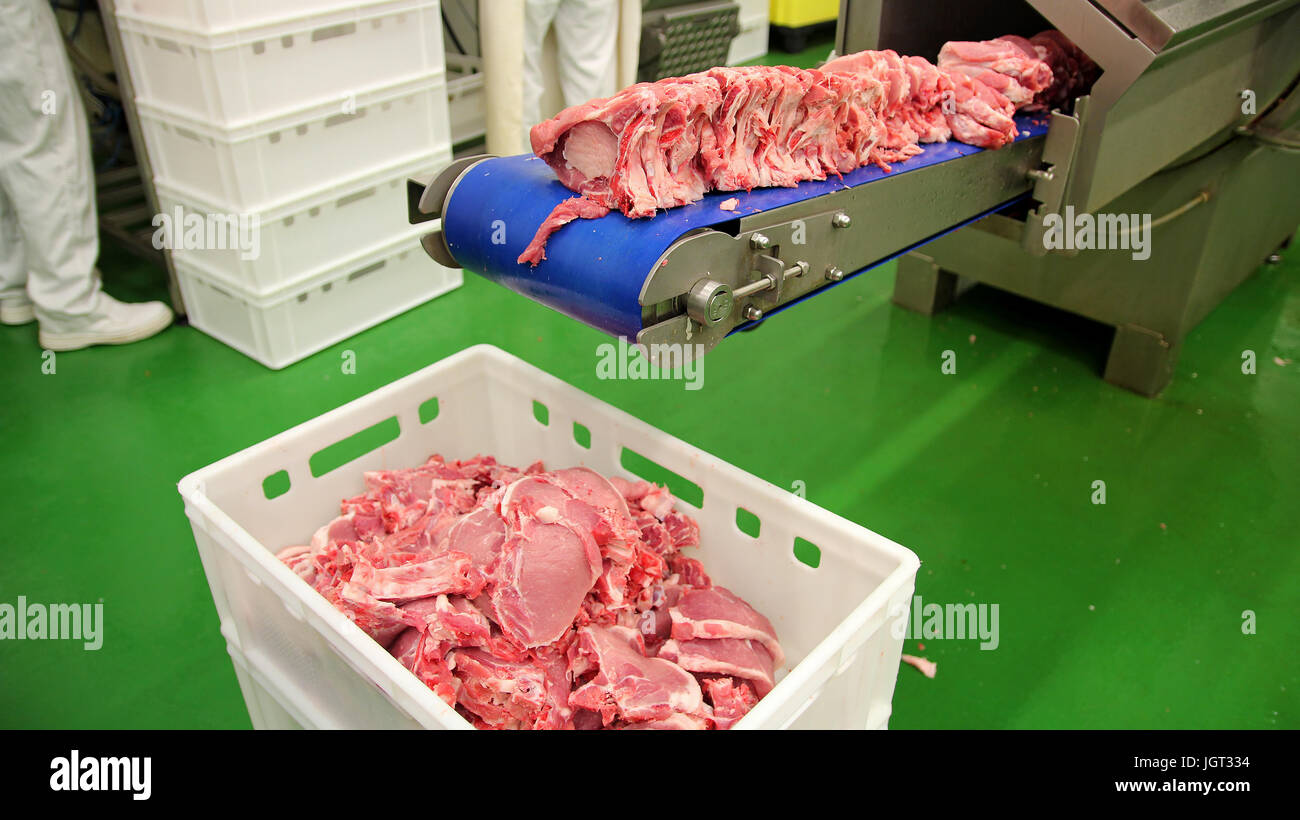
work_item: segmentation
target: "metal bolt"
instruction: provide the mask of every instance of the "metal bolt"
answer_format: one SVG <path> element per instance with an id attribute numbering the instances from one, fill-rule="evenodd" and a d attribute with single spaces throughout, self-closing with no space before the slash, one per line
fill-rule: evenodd
<path id="1" fill-rule="evenodd" d="M 744 311 L 744 317 L 750 321 L 758 321 L 762 319 L 764 315 L 763 311 L 755 305 L 748 305 Z"/>
<path id="2" fill-rule="evenodd" d="M 833 282 L 838 282 L 844 279 L 845 274 L 843 270 L 833 265 L 827 267 L 825 275 L 826 279 Z"/>
<path id="3" fill-rule="evenodd" d="M 771 240 L 763 234 L 759 233 L 755 233 L 750 236 L 749 242 L 752 249 L 757 250 L 763 250 L 768 249 L 771 245 Z"/>
<path id="4" fill-rule="evenodd" d="M 687 311 L 689 316 L 703 326 L 711 326 L 720 323 L 731 314 L 735 302 L 731 289 L 724 284 L 706 278 L 698 281 L 688 294 L 687 301 Z"/>
<path id="5" fill-rule="evenodd" d="M 831 222 L 834 228 L 848 228 L 851 224 L 852 221 L 849 215 L 842 211 L 836 213 L 832 218 Z"/>

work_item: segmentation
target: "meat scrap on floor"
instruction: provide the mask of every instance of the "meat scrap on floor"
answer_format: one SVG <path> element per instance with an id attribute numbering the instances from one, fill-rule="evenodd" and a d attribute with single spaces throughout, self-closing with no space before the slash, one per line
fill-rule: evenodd
<path id="1" fill-rule="evenodd" d="M 544 260 L 547 239 L 562 226 L 577 218 L 598 218 L 616 209 L 629 218 L 652 217 L 657 210 L 698 202 L 709 190 L 734 191 L 773 186 L 791 187 L 804 180 L 821 180 L 873 163 L 885 170 L 922 152 L 921 144 L 955 140 L 985 148 L 998 148 L 1015 140 L 1018 132 L 1012 115 L 1019 109 L 1042 110 L 1083 94 L 1099 74 L 1095 65 L 1061 33 L 1049 30 L 1029 39 L 1010 36 L 982 42 L 950 42 L 942 48 L 937 66 L 918 56 L 903 57 L 892 51 L 865 51 L 836 58 L 814 70 L 777 66 L 723 68 L 631 86 L 613 96 L 574 106 L 533 127 L 530 135 L 532 151 L 551 166 L 561 184 L 579 195 L 558 204 L 517 260 L 534 266 Z"/>
<path id="2" fill-rule="evenodd" d="M 366 472 L 365 492 L 342 502 L 339 516 L 318 529 L 309 544 L 286 547 L 278 557 L 475 727 L 497 729 L 728 729 L 772 689 L 785 657 L 771 623 L 731 590 L 715 585 L 698 561 L 681 552 L 700 544 L 699 524 L 678 510 L 667 488 L 605 476 L 583 467 L 546 471 L 540 461 L 522 469 L 504 465 L 489 456 L 450 462 L 438 455 L 410 470 Z"/>

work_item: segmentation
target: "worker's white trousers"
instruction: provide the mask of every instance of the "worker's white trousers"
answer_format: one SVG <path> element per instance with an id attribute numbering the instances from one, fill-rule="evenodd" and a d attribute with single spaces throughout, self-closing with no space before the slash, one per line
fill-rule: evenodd
<path id="1" fill-rule="evenodd" d="M 36 305 L 38 318 L 59 318 L 90 314 L 98 302 L 99 284 L 95 270 L 98 246 L 93 170 L 86 116 L 62 43 L 61 33 L 48 0 L 0 0 L 0 298 L 23 293 L 23 287 Z"/>
<path id="2" fill-rule="evenodd" d="M 523 124 L 526 131 L 540 120 L 540 103 L 543 92 L 543 77 L 541 65 L 542 46 L 549 27 L 554 23 L 557 36 L 559 80 L 565 107 L 581 104 L 593 98 L 611 96 L 615 91 L 611 64 L 617 47 L 619 3 L 612 0 L 527 0 L 526 9 L 523 84 Z M 529 140 L 525 137 L 525 150 L 531 150 Z"/>

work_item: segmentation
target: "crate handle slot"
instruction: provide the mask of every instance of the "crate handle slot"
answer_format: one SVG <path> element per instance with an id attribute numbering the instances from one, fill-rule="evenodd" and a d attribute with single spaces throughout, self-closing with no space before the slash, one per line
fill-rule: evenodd
<path id="1" fill-rule="evenodd" d="M 532 402 L 533 417 L 543 426 L 549 426 L 549 409 L 545 404 L 535 399 Z"/>
<path id="2" fill-rule="evenodd" d="M 819 547 L 811 542 L 799 537 L 794 538 L 793 551 L 794 557 L 801 563 L 811 568 L 815 569 L 820 566 L 821 556 L 821 551 Z"/>
<path id="3" fill-rule="evenodd" d="M 370 188 L 356 192 L 340 198 L 336 203 L 336 207 L 340 208 L 355 202 L 363 200 L 375 195 L 377 191 L 377 187 Z"/>
<path id="4" fill-rule="evenodd" d="M 262 485 L 264 497 L 268 500 L 271 500 L 281 496 L 288 492 L 292 487 L 290 476 L 286 470 L 282 469 L 269 475 L 263 480 Z"/>
<path id="5" fill-rule="evenodd" d="M 749 510 L 738 506 L 736 509 L 736 514 L 735 521 L 737 529 L 742 533 L 754 539 L 759 537 L 761 530 L 761 519 Z"/>
<path id="6" fill-rule="evenodd" d="M 673 496 L 698 509 L 703 509 L 704 493 L 700 486 L 675 472 L 625 446 L 621 450 L 619 462 L 622 467 L 637 476 L 655 484 L 666 486 Z"/>
<path id="7" fill-rule="evenodd" d="M 309 458 L 309 466 L 312 477 L 318 478 L 363 456 L 397 439 L 401 433 L 400 423 L 396 415 L 390 417 L 319 450 Z"/>
<path id="8" fill-rule="evenodd" d="M 317 42 L 327 39 L 355 34 L 356 30 L 356 23 L 342 23 L 317 29 L 312 32 L 311 38 L 313 42 Z"/>
<path id="9" fill-rule="evenodd" d="M 432 421 L 438 417 L 440 410 L 439 401 L 437 397 L 431 397 L 419 405 L 418 410 L 418 419 L 421 424 L 426 424 Z"/>
<path id="10" fill-rule="evenodd" d="M 351 273 L 347 277 L 347 281 L 351 282 L 364 276 L 374 272 L 382 268 L 386 265 L 386 261 L 380 261 L 369 266 L 360 269 Z"/>
<path id="11" fill-rule="evenodd" d="M 590 449 L 591 445 L 591 434 L 589 428 L 576 421 L 573 424 L 573 437 L 575 442 L 585 449 Z"/>
<path id="12" fill-rule="evenodd" d="M 324 126 L 326 128 L 363 118 L 366 114 L 366 110 L 362 108 L 353 113 L 341 113 L 333 115 L 325 119 Z"/>

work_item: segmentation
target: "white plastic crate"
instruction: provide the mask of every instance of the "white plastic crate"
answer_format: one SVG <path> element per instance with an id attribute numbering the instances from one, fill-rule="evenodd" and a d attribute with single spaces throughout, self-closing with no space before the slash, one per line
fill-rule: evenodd
<path id="1" fill-rule="evenodd" d="M 263 295 L 253 294 L 230 286 L 195 260 L 182 257 L 173 258 L 190 325 L 273 369 L 279 369 L 460 286 L 463 272 L 440 266 L 429 258 L 413 236 L 369 250 L 343 261 L 311 281 Z"/>
<path id="2" fill-rule="evenodd" d="M 486 119 L 484 79 L 481 69 L 481 58 L 449 53 L 446 58 L 447 64 L 447 86 L 451 142 L 456 144 L 484 136 L 486 132 Z"/>
<path id="3" fill-rule="evenodd" d="M 344 95 L 444 70 L 441 17 L 437 0 L 392 0 L 382 3 L 357 3 L 325 11 L 307 12 L 256 25 L 221 31 L 193 31 L 118 9 L 117 18 L 138 100 L 171 108 L 211 124 L 234 127 L 310 103 L 336 101 Z"/>
<path id="4" fill-rule="evenodd" d="M 273 556 L 282 547 L 307 542 L 317 526 L 337 515 L 339 500 L 363 491 L 362 471 L 416 466 L 436 451 L 451 459 L 490 453 L 506 463 L 525 464 L 541 458 L 549 466 L 585 465 L 610 476 L 638 477 L 622 465 L 626 448 L 671 470 L 703 491 L 699 508 L 680 500 L 679 508 L 698 518 L 702 536 L 698 556 L 715 581 L 734 590 L 772 620 L 788 658 L 775 688 L 736 728 L 885 728 L 890 714 L 902 643 L 891 631 L 889 613 L 907 609 L 919 562 L 911 551 L 717 459 L 626 414 L 493 347 L 480 344 L 183 478 L 179 487 L 254 726 L 281 728 L 470 728 L 466 722 L 385 651 Z M 316 477 L 310 465 L 319 451 L 375 427 L 387 433 L 388 442 Z M 814 570 L 792 554 L 797 535 L 820 547 L 820 564 Z M 735 525 L 738 506 L 757 514 L 761 523 L 757 539 L 745 534 Z M 266 488 L 287 480 L 288 490 L 268 500 Z M 586 448 L 575 440 L 576 423 L 590 431 Z M 537 421 L 534 404 L 546 406 L 547 423 Z"/>
<path id="5" fill-rule="evenodd" d="M 345 110 L 342 97 L 235 129 L 211 126 L 145 102 L 137 106 L 155 177 L 174 187 L 188 190 L 194 197 L 225 211 L 248 211 L 285 204 L 342 176 L 352 176 L 400 161 L 450 151 L 446 89 L 441 72 L 361 94 Z"/>
<path id="6" fill-rule="evenodd" d="M 247 211 L 239 215 L 255 218 L 259 230 L 256 256 L 232 242 L 216 243 L 217 247 L 187 248 L 175 241 L 174 258 L 197 262 L 211 279 L 251 293 L 268 293 L 309 280 L 360 248 L 428 233 L 429 225 L 412 226 L 407 219 L 407 178 L 429 177 L 451 162 L 451 153 L 444 151 L 341 181 L 278 206 Z M 180 236 L 186 220 L 211 214 L 230 215 L 219 206 L 204 200 L 201 195 L 157 178 L 155 184 L 161 212 L 169 218 Z M 182 219 L 175 219 L 179 207 Z"/>
<path id="7" fill-rule="evenodd" d="M 349 7 L 353 8 L 381 3 L 389 0 L 117 0 L 116 9 L 133 17 L 197 32 L 213 33 L 221 30 L 254 25 Z"/>
<path id="8" fill-rule="evenodd" d="M 728 63 L 732 65 L 760 58 L 768 53 L 769 39 L 769 9 L 767 0 L 755 3 L 742 0 L 739 18 L 740 32 L 733 40 L 729 48 Z"/>

